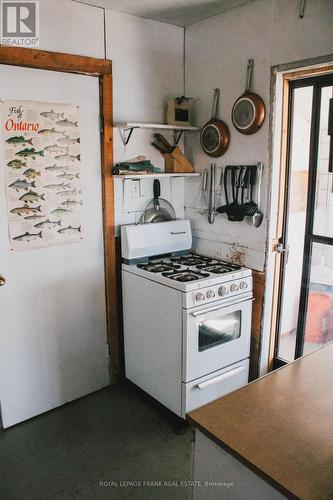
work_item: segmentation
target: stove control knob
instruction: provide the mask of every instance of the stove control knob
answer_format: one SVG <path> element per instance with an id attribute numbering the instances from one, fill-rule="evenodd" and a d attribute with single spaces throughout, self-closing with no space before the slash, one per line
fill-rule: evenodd
<path id="1" fill-rule="evenodd" d="M 211 299 L 215 297 L 215 292 L 212 290 L 208 290 L 206 294 L 206 297 L 209 299 Z"/>
<path id="2" fill-rule="evenodd" d="M 244 281 L 242 281 L 239 286 L 239 288 L 243 290 L 247 288 L 248 288 L 248 284 Z"/>
<path id="3" fill-rule="evenodd" d="M 235 292 L 238 291 L 239 288 L 237 284 L 232 284 L 230 288 L 231 292 Z"/>
<path id="4" fill-rule="evenodd" d="M 218 294 L 221 296 L 223 296 L 229 293 L 228 288 L 225 286 L 221 286 L 218 291 Z"/>
<path id="5" fill-rule="evenodd" d="M 196 301 L 199 301 L 197 302 L 205 300 L 205 295 L 203 293 L 199 292 L 198 294 L 197 292 L 195 299 L 196 297 Z"/>

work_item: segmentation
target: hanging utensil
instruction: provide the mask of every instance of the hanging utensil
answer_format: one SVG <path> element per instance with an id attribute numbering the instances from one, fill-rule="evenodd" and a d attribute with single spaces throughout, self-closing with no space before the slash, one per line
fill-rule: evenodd
<path id="1" fill-rule="evenodd" d="M 229 205 L 226 211 L 228 216 L 228 220 L 233 222 L 236 221 L 242 221 L 244 218 L 244 214 L 238 200 L 240 187 L 241 187 L 241 182 L 243 175 L 244 169 L 243 165 L 239 167 L 234 167 L 232 170 L 232 183 L 233 203 Z"/>
<path id="2" fill-rule="evenodd" d="M 207 195 L 207 189 L 208 175 L 208 171 L 207 169 L 203 171 L 202 176 L 202 187 L 200 199 L 199 204 L 199 213 L 203 215 L 207 213 L 208 208 Z"/>
<path id="3" fill-rule="evenodd" d="M 216 211 L 221 214 L 226 213 L 227 207 L 229 206 L 228 187 L 228 179 L 229 171 L 230 173 L 232 167 L 230 166 L 226 166 L 223 173 L 223 180 L 225 199 L 225 205 L 218 207 Z"/>
<path id="4" fill-rule="evenodd" d="M 253 216 L 253 223 L 255 227 L 259 227 L 261 224 L 263 220 L 264 215 L 262 211 L 260 209 L 261 189 L 262 177 L 263 166 L 261 162 L 259 162 L 258 165 L 258 170 L 259 178 L 258 182 L 257 203 L 257 209 Z"/>
<path id="5" fill-rule="evenodd" d="M 216 198 L 216 205 L 220 205 L 222 199 L 223 185 L 224 171 L 222 166 L 220 169 L 220 175 L 218 187 L 218 190 Z"/>
<path id="6" fill-rule="evenodd" d="M 206 154 L 212 157 L 221 157 L 227 150 L 230 143 L 230 134 L 229 129 L 225 122 L 218 119 L 218 105 L 219 101 L 220 91 L 218 88 L 214 90 L 214 94 L 211 119 L 202 127 L 200 137 L 201 147 Z"/>
<path id="7" fill-rule="evenodd" d="M 215 220 L 216 211 L 215 208 L 215 183 L 216 171 L 216 167 L 213 163 L 210 166 L 210 183 L 209 192 L 208 213 L 208 220 L 209 224 L 213 224 Z"/>
<path id="8" fill-rule="evenodd" d="M 252 217 L 256 211 L 257 209 L 257 205 L 253 200 L 253 188 L 256 183 L 257 166 L 256 165 L 252 165 L 247 167 L 247 183 L 250 187 L 250 198 L 249 202 L 245 203 L 243 206 L 243 212 L 245 216 L 249 216 Z"/>
<path id="9" fill-rule="evenodd" d="M 160 181 L 157 179 L 155 179 L 153 185 L 153 201 L 149 202 L 139 220 L 139 224 L 162 222 L 172 220 L 176 218 L 175 210 L 171 204 L 167 200 L 160 198 Z"/>
<path id="10" fill-rule="evenodd" d="M 258 94 L 251 92 L 251 87 L 254 63 L 253 58 L 248 60 L 247 70 L 245 90 L 244 94 L 237 99 L 233 106 L 231 115 L 234 126 L 240 133 L 248 135 L 252 134 L 258 131 L 264 122 L 265 116 L 265 106 L 263 100 Z"/>

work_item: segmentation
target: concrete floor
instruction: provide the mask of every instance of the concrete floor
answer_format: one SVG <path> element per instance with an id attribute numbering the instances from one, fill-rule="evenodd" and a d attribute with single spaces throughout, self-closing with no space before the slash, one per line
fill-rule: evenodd
<path id="1" fill-rule="evenodd" d="M 23 423 L 0 433 L 0 500 L 49 500 L 158 499 L 176 499 L 185 500 L 191 497 L 190 487 L 180 485 L 180 481 L 191 481 L 191 451 L 192 429 L 159 405 L 129 382 L 116 387 L 110 387 Z M 178 481 L 178 485 L 123 486 L 125 481 Z M 100 481 L 107 482 L 102 487 Z"/>

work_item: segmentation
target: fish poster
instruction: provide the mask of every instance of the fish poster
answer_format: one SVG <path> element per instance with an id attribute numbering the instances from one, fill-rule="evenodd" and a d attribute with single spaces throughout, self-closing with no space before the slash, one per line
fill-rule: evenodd
<path id="1" fill-rule="evenodd" d="M 79 107 L 73 104 L 67 104 L 17 100 L 1 101 L 1 123 L 3 147 L 3 158 L 6 175 L 6 189 L 8 213 L 10 248 L 16 251 L 74 242 L 82 239 L 83 201 L 81 174 Z"/>

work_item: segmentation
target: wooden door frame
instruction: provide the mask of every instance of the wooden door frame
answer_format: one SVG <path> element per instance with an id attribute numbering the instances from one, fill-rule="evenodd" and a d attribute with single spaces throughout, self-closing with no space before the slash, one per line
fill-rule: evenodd
<path id="1" fill-rule="evenodd" d="M 69 54 L 31 49 L 0 46 L 0 65 L 8 65 L 90 76 L 99 78 L 100 88 L 101 144 L 102 201 L 103 205 L 103 228 L 105 272 L 105 286 L 107 321 L 107 340 L 109 347 L 110 362 L 109 371 L 111 385 L 119 382 L 120 374 L 119 323 L 118 314 L 116 265 L 116 250 L 114 216 L 114 193 L 112 172 L 113 158 L 112 72 L 112 62 L 109 60 Z"/>
<path id="2" fill-rule="evenodd" d="M 290 127 L 289 118 L 290 112 L 289 105 L 290 83 L 296 80 L 324 75 L 333 72 L 333 64 L 328 64 L 282 73 L 283 82 L 282 85 L 282 114 L 281 125 L 280 148 L 279 194 L 278 195 L 277 223 L 276 236 L 270 244 L 269 251 L 274 251 L 274 246 L 283 238 L 284 222 L 286 208 L 285 204 L 286 186 L 286 176 L 288 157 L 288 136 Z M 268 372 L 273 369 L 278 322 L 278 311 L 279 297 L 282 290 L 281 270 L 281 266 L 283 262 L 283 254 L 277 253 L 275 258 L 273 284 L 273 293 L 271 313 L 269 349 L 268 366 Z"/>

